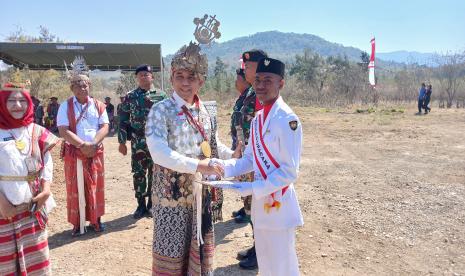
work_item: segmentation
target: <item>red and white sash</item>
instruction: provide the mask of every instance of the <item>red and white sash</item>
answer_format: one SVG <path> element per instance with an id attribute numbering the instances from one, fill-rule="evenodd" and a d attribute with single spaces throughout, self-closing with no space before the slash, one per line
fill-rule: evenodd
<path id="1" fill-rule="evenodd" d="M 275 159 L 270 152 L 264 141 L 263 136 L 263 114 L 259 114 L 253 121 L 251 128 L 253 153 L 255 162 L 260 172 L 262 178 L 266 180 L 269 174 L 280 167 L 279 163 Z M 281 204 L 280 200 L 286 191 L 288 187 L 284 187 L 279 193 L 279 191 L 274 193 L 269 196 L 269 200 L 265 203 L 264 207 L 267 212 L 269 212 L 271 208 L 276 207 L 278 211 Z"/>

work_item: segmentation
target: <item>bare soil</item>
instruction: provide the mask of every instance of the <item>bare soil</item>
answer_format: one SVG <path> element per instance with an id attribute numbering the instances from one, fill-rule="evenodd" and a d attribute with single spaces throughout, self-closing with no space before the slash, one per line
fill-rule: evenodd
<path id="1" fill-rule="evenodd" d="M 353 110 L 333 110 L 310 108 L 294 108 L 303 123 L 304 139 L 300 176 L 296 186 L 306 225 L 297 229 L 297 250 L 302 275 L 465 275 L 465 143 L 464 138 L 465 110 L 433 110 L 429 115 L 415 116 L 413 108 L 405 110 L 377 110 L 373 113 L 358 113 Z M 151 275 L 151 247 L 153 222 L 147 218 L 136 221 L 130 217 L 136 206 L 133 192 L 129 157 L 118 154 L 116 137 L 105 138 L 106 169 L 106 232 L 99 234 L 91 233 L 72 239 L 66 217 L 66 205 L 63 164 L 57 156 L 58 150 L 54 152 L 55 176 L 53 190 L 58 206 L 50 216 L 49 239 L 53 271 L 55 275 Z M 259 271 L 242 271 L 237 266 L 236 253 L 252 244 L 252 231 L 249 225 L 235 223 L 230 217 L 231 212 L 241 207 L 240 198 L 233 193 L 225 192 L 224 221 L 216 224 L 216 275 L 256 275 Z M 229 144 L 229 112 L 220 109 L 219 117 L 222 142 Z"/>

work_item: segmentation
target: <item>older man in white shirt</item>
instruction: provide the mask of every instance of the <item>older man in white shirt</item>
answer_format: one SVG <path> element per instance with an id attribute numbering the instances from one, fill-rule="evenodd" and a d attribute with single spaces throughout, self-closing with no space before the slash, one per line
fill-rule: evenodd
<path id="1" fill-rule="evenodd" d="M 90 86 L 90 80 L 86 73 L 76 71 L 71 78 L 71 89 L 74 95 L 61 104 L 58 113 L 57 123 L 60 135 L 66 140 L 63 152 L 66 179 L 68 220 L 73 226 L 72 236 L 80 235 L 85 232 L 85 222 L 90 221 L 92 228 L 97 232 L 104 231 L 104 226 L 100 221 L 105 211 L 104 188 L 104 161 L 102 141 L 109 131 L 109 121 L 105 108 L 105 104 L 89 96 Z"/>

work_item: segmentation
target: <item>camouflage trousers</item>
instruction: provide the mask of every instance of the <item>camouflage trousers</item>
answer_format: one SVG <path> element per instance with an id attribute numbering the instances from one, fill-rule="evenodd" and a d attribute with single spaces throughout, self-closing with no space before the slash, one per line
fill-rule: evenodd
<path id="1" fill-rule="evenodd" d="M 153 161 L 149 152 L 146 145 L 145 138 L 141 139 L 135 139 L 133 138 L 131 142 L 131 165 L 133 176 L 133 185 L 135 193 L 135 197 L 138 198 L 150 196 L 152 187 L 153 175 Z"/>
<path id="2" fill-rule="evenodd" d="M 242 197 L 244 209 L 246 214 L 249 215 L 251 215 L 251 211 L 252 197 L 251 195 L 248 195 L 250 196 Z M 247 174 L 239 176 L 238 179 L 239 181 L 243 181 L 252 182 L 254 179 L 254 173 L 252 172 Z"/>

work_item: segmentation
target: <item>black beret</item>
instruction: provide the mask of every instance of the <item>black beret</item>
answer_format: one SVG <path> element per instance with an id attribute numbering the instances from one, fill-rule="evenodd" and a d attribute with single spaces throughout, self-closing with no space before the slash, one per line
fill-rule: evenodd
<path id="1" fill-rule="evenodd" d="M 242 58 L 242 59 L 244 63 L 248 61 L 257 62 L 261 59 L 264 58 L 268 57 L 268 55 L 263 50 L 253 49 L 254 50 L 247 51 L 243 53 Z"/>
<path id="2" fill-rule="evenodd" d="M 244 69 L 240 68 L 241 69 L 236 69 L 236 74 L 245 78 L 245 73 Z"/>
<path id="3" fill-rule="evenodd" d="M 138 75 L 136 74 L 142 71 L 145 71 L 151 73 L 152 73 L 152 67 L 150 65 L 146 64 L 141 64 L 143 65 L 139 65 L 136 69 L 135 74 Z"/>
<path id="4" fill-rule="evenodd" d="M 285 71 L 285 67 L 284 63 L 279 60 L 270 58 L 262 58 L 258 63 L 256 73 L 260 73 L 262 72 L 269 73 L 273 73 L 278 75 L 282 77 L 283 79 Z"/>

